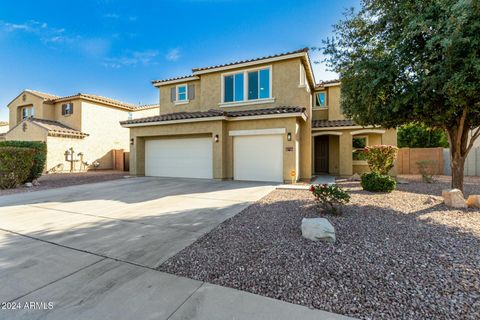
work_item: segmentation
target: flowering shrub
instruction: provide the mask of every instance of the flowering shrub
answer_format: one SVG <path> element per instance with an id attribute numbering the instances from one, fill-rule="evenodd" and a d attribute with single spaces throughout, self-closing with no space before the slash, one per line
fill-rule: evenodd
<path id="1" fill-rule="evenodd" d="M 341 214 L 341 210 L 340 206 L 345 204 L 349 202 L 350 196 L 341 188 L 337 185 L 319 184 L 321 185 L 311 185 L 309 190 L 310 190 L 321 207 L 326 211 L 333 214 Z"/>
<path id="2" fill-rule="evenodd" d="M 388 175 L 389 171 L 393 168 L 398 152 L 398 148 L 394 146 L 388 145 L 374 145 L 366 148 L 366 155 L 368 164 L 371 171 L 383 175 Z"/>

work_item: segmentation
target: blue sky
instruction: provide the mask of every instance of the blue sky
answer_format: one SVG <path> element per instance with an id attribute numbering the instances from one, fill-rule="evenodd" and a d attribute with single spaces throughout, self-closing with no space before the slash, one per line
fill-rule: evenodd
<path id="1" fill-rule="evenodd" d="M 0 121 L 9 119 L 6 104 L 24 89 L 28 88 L 59 95 L 71 95 L 79 92 L 99 94 L 131 103 L 158 103 L 157 90 L 150 84 L 151 80 L 189 74 L 192 67 L 201 67 L 321 45 L 321 40 L 331 35 L 332 25 L 341 18 L 345 8 L 358 7 L 358 0 L 325 1 L 215 0 L 138 1 L 95 0 L 72 1 L 48 1 L 6 0 L 0 3 Z M 335 74 L 328 72 L 321 63 L 314 66 L 317 80 L 335 78 Z M 318 59 L 318 55 L 312 54 L 313 58 Z"/>

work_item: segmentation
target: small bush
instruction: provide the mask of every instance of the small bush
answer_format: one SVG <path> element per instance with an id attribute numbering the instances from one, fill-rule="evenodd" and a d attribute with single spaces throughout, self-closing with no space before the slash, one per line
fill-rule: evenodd
<path id="1" fill-rule="evenodd" d="M 398 136 L 398 146 L 402 148 L 403 147 L 418 148 L 427 148 L 440 147 L 447 148 L 449 147 L 448 138 L 445 132 L 441 129 L 435 128 L 431 128 L 421 123 L 411 123 L 399 127 L 397 132 Z"/>
<path id="2" fill-rule="evenodd" d="M 319 184 L 321 185 L 314 185 L 310 186 L 310 190 L 321 207 L 328 212 L 334 214 L 341 214 L 341 210 L 340 206 L 345 204 L 349 202 L 350 196 L 341 188 L 337 185 Z"/>
<path id="3" fill-rule="evenodd" d="M 391 193 L 396 187 L 396 181 L 391 177 L 387 175 L 383 175 L 376 172 L 370 172 L 362 174 L 361 179 L 361 185 L 364 190 L 375 192 L 386 192 Z"/>
<path id="4" fill-rule="evenodd" d="M 30 182 L 40 177 L 44 169 L 46 162 L 47 152 L 47 148 L 46 143 L 37 141 L 0 141 L 0 147 L 13 147 L 34 149 L 35 151 L 34 160 L 34 164 L 31 169 L 31 171 L 26 179 L 22 183 L 26 182 Z"/>
<path id="5" fill-rule="evenodd" d="M 417 161 L 418 170 L 422 176 L 422 180 L 427 183 L 434 183 L 435 181 L 434 176 L 436 173 L 437 168 L 438 164 L 438 161 L 432 160 L 420 160 L 422 161 Z"/>
<path id="6" fill-rule="evenodd" d="M 366 148 L 366 152 L 367 160 L 370 170 L 374 172 L 378 173 L 382 175 L 387 175 L 394 166 L 398 151 L 397 147 L 389 145 L 374 145 Z"/>
<path id="7" fill-rule="evenodd" d="M 34 149 L 14 147 L 0 147 L 0 188 L 3 189 L 15 188 L 25 181 L 31 172 L 32 167 L 34 164 L 34 159 L 36 152 Z"/>

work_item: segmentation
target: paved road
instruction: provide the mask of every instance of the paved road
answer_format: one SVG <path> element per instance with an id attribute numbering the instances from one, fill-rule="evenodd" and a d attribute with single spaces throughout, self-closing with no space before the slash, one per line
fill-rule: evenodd
<path id="1" fill-rule="evenodd" d="M 156 267 L 222 222 L 273 190 L 273 186 L 256 183 L 182 179 L 150 178 L 131 178 L 121 180 L 0 197 L 0 302 L 8 302 L 4 307 L 21 310 L 0 310 L 0 319 L 260 319 L 341 319 L 339 316 L 298 306 L 240 291 L 155 271 Z"/>

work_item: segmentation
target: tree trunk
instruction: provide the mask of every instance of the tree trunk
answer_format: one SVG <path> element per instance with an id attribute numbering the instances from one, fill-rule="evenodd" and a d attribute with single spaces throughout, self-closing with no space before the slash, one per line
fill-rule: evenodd
<path id="1" fill-rule="evenodd" d="M 453 189 L 458 189 L 462 191 L 463 194 L 464 172 L 464 166 L 466 158 L 461 156 L 460 152 L 461 151 L 457 149 L 455 150 L 451 148 L 451 170 L 452 174 L 451 187 Z M 455 153 L 452 151 L 456 151 Z"/>

